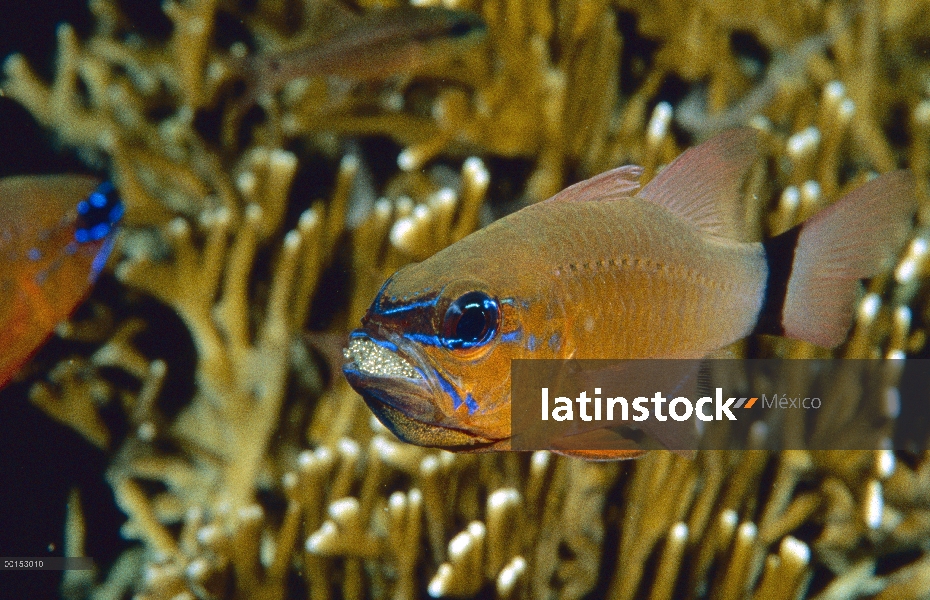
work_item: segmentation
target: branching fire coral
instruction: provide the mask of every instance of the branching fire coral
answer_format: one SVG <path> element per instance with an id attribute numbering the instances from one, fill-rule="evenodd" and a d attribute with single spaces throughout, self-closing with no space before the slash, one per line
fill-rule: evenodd
<path id="1" fill-rule="evenodd" d="M 423 259 L 519 203 L 542 200 L 571 182 L 625 162 L 643 164 L 647 180 L 686 146 L 720 129 L 748 124 L 762 130 L 766 159 L 754 167 L 746 194 L 746 230 L 757 239 L 787 230 L 878 172 L 906 165 L 916 174 L 921 208 L 917 226 L 893 269 L 871 281 L 843 357 L 926 356 L 930 259 L 930 63 L 926 59 L 930 14 L 924 5 L 899 1 L 707 2 L 449 0 L 444 6 L 481 15 L 488 32 L 470 45 L 444 47 L 442 59 L 363 80 L 308 71 L 251 99 L 241 61 L 323 42 L 362 12 L 369 18 L 391 2 L 183 0 L 164 4 L 172 34 L 161 41 L 125 15 L 115 0 L 91 0 L 96 27 L 86 40 L 62 24 L 54 81 L 44 82 L 20 55 L 6 58 L 3 91 L 87 160 L 108 168 L 128 207 L 114 272 L 126 291 L 156 299 L 178 314 L 197 352 L 192 397 L 168 398 L 169 358 L 148 356 L 136 346 L 142 331 L 161 332 L 161 323 L 144 317 L 115 322 L 106 305 L 60 334 L 99 344 L 97 352 L 54 367 L 32 390 L 33 402 L 113 455 L 107 477 L 128 520 L 121 534 L 136 543 L 99 580 L 69 573 L 61 590 L 68 598 L 421 598 L 425 597 L 574 598 L 927 598 L 930 527 L 930 456 L 875 452 L 701 453 L 693 462 L 659 451 L 625 464 L 583 463 L 546 454 L 456 455 L 401 444 L 379 425 L 339 375 L 331 372 L 346 331 L 356 324 L 384 279 L 406 262 Z M 98 414 L 99 406 L 117 397 L 131 427 L 126 439 L 115 439 Z M 821 351 L 790 340 L 763 339 L 759 356 L 810 357 Z M 80 555 L 86 535 L 78 492 L 69 503 L 69 553 Z"/>

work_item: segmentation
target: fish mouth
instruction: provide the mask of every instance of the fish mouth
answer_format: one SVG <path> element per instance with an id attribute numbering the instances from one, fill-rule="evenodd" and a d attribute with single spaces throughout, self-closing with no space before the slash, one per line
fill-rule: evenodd
<path id="1" fill-rule="evenodd" d="M 435 399 L 444 397 L 435 377 L 434 370 L 416 353 L 405 347 L 409 344 L 397 335 L 381 341 L 362 330 L 356 330 L 350 336 L 348 347 L 343 351 L 348 362 L 343 365 L 343 372 L 350 386 L 360 394 L 375 416 L 399 438 L 408 443 L 457 451 L 479 451 L 502 441 L 479 436 L 465 430 L 450 426 L 447 417 L 437 407 Z"/>

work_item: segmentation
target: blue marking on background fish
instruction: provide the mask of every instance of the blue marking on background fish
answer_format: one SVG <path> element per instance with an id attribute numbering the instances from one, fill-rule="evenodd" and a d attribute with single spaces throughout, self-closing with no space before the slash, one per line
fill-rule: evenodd
<path id="1" fill-rule="evenodd" d="M 535 336 L 536 335 L 530 335 L 527 340 L 527 349 L 532 352 L 536 350 L 537 346 L 537 340 Z"/>
<path id="2" fill-rule="evenodd" d="M 549 338 L 548 343 L 549 348 L 553 351 L 558 351 L 561 346 L 561 338 L 560 333 L 556 332 Z"/>
<path id="3" fill-rule="evenodd" d="M 112 232 L 115 226 L 124 214 L 124 207 L 114 186 L 109 182 L 104 182 L 97 187 L 86 200 L 79 202 L 76 208 L 78 216 L 77 226 L 75 230 L 74 239 L 80 243 L 92 242 L 102 240 Z"/>
<path id="4" fill-rule="evenodd" d="M 93 282 L 103 269 L 111 252 L 115 242 L 116 237 L 108 237 L 105 241 L 93 260 L 91 270 L 89 276 L 89 281 Z"/>

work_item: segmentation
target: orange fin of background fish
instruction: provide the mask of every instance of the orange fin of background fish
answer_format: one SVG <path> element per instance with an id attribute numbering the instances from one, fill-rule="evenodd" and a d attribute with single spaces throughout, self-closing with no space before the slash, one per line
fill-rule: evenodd
<path id="1" fill-rule="evenodd" d="M 875 276 L 894 256 L 904 243 L 916 211 L 914 175 L 907 171 L 896 171 L 882 176 L 854 190 L 801 225 L 782 315 L 782 326 L 787 336 L 807 341 L 823 347 L 835 347 L 846 338 L 861 287 L 860 279 Z"/>
<path id="2" fill-rule="evenodd" d="M 743 184 L 748 171 L 758 156 L 758 132 L 750 128 L 741 128 L 725 132 L 685 152 L 659 173 L 638 193 L 639 197 L 664 207 L 701 230 L 716 236 L 731 239 L 741 240 L 740 211 Z"/>
<path id="3" fill-rule="evenodd" d="M 635 165 L 627 165 L 616 168 L 570 186 L 546 201 L 549 202 L 583 202 L 597 200 L 613 199 L 632 196 L 634 192 L 640 188 L 639 179 L 643 172 L 643 168 Z"/>

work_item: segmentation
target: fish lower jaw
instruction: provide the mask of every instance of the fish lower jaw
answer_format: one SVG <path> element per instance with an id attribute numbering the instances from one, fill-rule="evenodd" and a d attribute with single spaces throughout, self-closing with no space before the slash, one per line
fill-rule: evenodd
<path id="1" fill-rule="evenodd" d="M 397 353 L 380 345 L 368 337 L 351 337 L 348 346 L 344 351 L 344 355 L 347 360 L 352 362 L 357 370 L 368 375 L 385 378 L 396 377 L 402 377 L 415 380 L 423 378 L 419 371 L 409 362 Z"/>
<path id="2" fill-rule="evenodd" d="M 402 441 L 420 446 L 431 447 L 460 452 L 478 452 L 495 450 L 501 441 L 482 437 L 468 432 L 422 421 L 413 417 L 369 394 L 362 393 L 363 398 L 376 417 Z"/>

